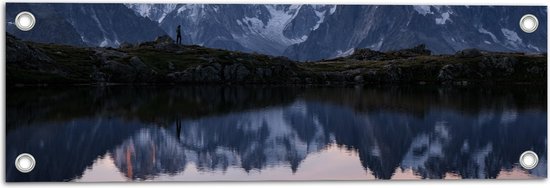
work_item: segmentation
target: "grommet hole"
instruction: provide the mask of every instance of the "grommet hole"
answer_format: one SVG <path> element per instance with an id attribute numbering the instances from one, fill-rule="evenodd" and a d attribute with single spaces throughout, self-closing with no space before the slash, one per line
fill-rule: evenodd
<path id="1" fill-rule="evenodd" d="M 523 153 L 522 153 L 519 159 L 520 165 L 524 168 L 530 170 L 528 169 L 532 169 L 536 167 L 538 163 L 538 157 L 536 153 L 532 151 L 527 151 Z"/>
<path id="2" fill-rule="evenodd" d="M 27 173 L 32 171 L 34 168 L 36 164 L 36 162 L 33 156 L 27 153 L 23 153 L 18 156 L 15 161 L 15 165 L 17 169 L 18 170 L 23 173 Z"/>
<path id="3" fill-rule="evenodd" d="M 25 11 L 23 11 L 18 14 L 15 19 L 15 24 L 17 28 L 23 31 L 28 31 L 32 29 L 35 25 L 36 24 L 36 20 L 33 14 L 29 12 Z"/>
<path id="4" fill-rule="evenodd" d="M 520 20 L 520 24 L 519 22 L 520 27 L 524 32 L 528 33 L 532 33 L 536 31 L 538 27 L 539 23 L 537 17 L 531 14 L 525 14 Z"/>

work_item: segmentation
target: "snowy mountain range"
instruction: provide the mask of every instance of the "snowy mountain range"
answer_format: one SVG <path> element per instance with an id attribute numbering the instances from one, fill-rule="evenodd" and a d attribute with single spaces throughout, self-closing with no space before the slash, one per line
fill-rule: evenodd
<path id="1" fill-rule="evenodd" d="M 194 44 L 210 47 L 288 57 L 297 60 L 316 60 L 347 55 L 352 53 L 357 48 L 370 48 L 374 50 L 387 51 L 408 48 L 423 43 L 436 54 L 446 54 L 469 48 L 476 48 L 493 51 L 512 51 L 542 53 L 547 51 L 547 9 L 543 6 L 430 6 L 324 5 L 221 4 L 17 4 L 9 3 L 7 7 L 7 31 L 20 38 L 42 42 L 48 42 L 95 46 L 117 46 L 123 42 L 135 43 L 153 39 L 158 35 L 167 34 L 175 38 L 175 27 L 182 25 L 183 43 Z M 17 31 L 13 23 L 14 16 L 21 10 L 35 11 L 39 20 L 36 31 L 26 32 Z M 538 17 L 540 24 L 537 31 L 533 33 L 523 33 L 519 27 L 519 19 L 525 14 L 532 14 Z M 46 19 L 47 25 L 39 24 Z"/>
<path id="2" fill-rule="evenodd" d="M 364 6 L 348 5 L 259 5 L 149 4 L 125 4 L 140 15 L 158 23 L 168 34 L 174 34 L 176 25 L 182 25 L 184 32 L 184 41 L 188 43 L 233 50 L 250 51 L 273 55 L 282 55 L 299 60 L 315 60 L 351 54 L 355 48 L 368 48 L 384 51 L 407 48 L 424 43 L 436 54 L 451 53 L 467 48 L 477 48 L 494 51 L 515 51 L 540 53 L 546 51 L 546 20 L 541 19 L 538 32 L 529 34 L 522 32 L 519 27 L 519 20 L 525 13 L 533 14 L 540 18 L 545 18 L 548 10 L 544 7 L 519 7 L 459 6 L 382 6 L 368 5 Z"/>
<path id="3" fill-rule="evenodd" d="M 423 43 L 436 54 L 445 54 L 468 48 L 476 48 L 493 51 L 545 52 L 547 48 L 546 43 L 547 39 L 546 20 L 539 18 L 540 26 L 536 32 L 528 34 L 521 30 L 518 23 L 523 14 L 533 14 L 540 18 L 546 18 L 547 11 L 545 7 L 497 7 L 479 6 L 475 7 L 457 6 L 338 6 L 335 12 L 325 19 L 318 29 L 311 32 L 305 42 L 291 46 L 283 54 L 294 59 L 307 60 L 332 57 L 350 53 L 356 48 L 370 48 L 376 50 L 386 51 L 407 48 Z"/>
<path id="4" fill-rule="evenodd" d="M 281 55 L 291 45 L 304 42 L 311 31 L 317 29 L 327 15 L 334 11 L 335 5 L 242 5 L 190 4 L 127 4 L 126 6 L 134 10 L 137 14 L 159 23 L 160 27 L 173 36 L 177 25 L 182 25 L 184 43 L 201 45 L 210 47 L 261 53 L 272 55 Z"/>
<path id="5" fill-rule="evenodd" d="M 157 23 L 145 18 L 138 16 L 131 10 L 122 4 L 89 4 L 67 3 L 8 3 L 6 6 L 6 31 L 20 38 L 37 42 L 64 44 L 80 46 L 88 46 L 115 47 L 124 42 L 136 43 L 140 42 L 153 40 L 160 35 L 164 35 L 166 32 L 159 28 Z M 17 14 L 22 11 L 28 11 L 34 14 L 36 18 L 36 26 L 30 31 L 24 32 L 16 28 L 14 21 Z"/>

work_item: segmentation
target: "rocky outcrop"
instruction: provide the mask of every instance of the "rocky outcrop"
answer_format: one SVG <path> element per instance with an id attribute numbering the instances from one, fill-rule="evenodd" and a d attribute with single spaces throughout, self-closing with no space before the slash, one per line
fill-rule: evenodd
<path id="1" fill-rule="evenodd" d="M 421 56 L 427 56 L 431 55 L 431 51 L 423 44 L 418 45 L 412 48 L 399 50 L 395 51 L 385 52 L 376 51 L 371 49 L 365 48 L 367 49 L 355 49 L 353 54 L 347 58 L 349 58 L 359 60 L 390 60 L 406 58 Z"/>
<path id="2" fill-rule="evenodd" d="M 250 72 L 244 65 L 236 63 L 225 67 L 224 69 L 223 76 L 224 74 L 224 79 L 229 80 L 234 80 L 238 82 L 242 82 L 244 79 L 250 75 Z"/>
<path id="3" fill-rule="evenodd" d="M 130 56 L 129 54 L 119 50 L 110 48 L 96 48 L 94 57 L 98 62 L 94 67 L 94 71 L 90 75 L 90 79 L 97 82 L 119 82 L 124 83 L 147 82 L 155 82 L 156 71 L 143 62 L 139 57 L 135 56 Z"/>
<path id="4" fill-rule="evenodd" d="M 188 68 L 182 71 L 171 72 L 166 75 L 166 79 L 168 82 L 183 83 L 285 83 L 302 82 L 302 77 L 306 77 L 295 72 L 296 69 L 290 66 L 280 65 L 276 65 L 251 68 L 242 63 L 234 62 L 235 63 L 227 64 L 213 63 L 204 65 L 200 65 Z"/>
<path id="5" fill-rule="evenodd" d="M 462 58 L 470 58 L 479 57 L 483 55 L 481 51 L 477 49 L 465 49 L 460 51 L 459 50 L 456 54 L 455 52 L 455 57 Z"/>
<path id="6" fill-rule="evenodd" d="M 176 45 L 169 36 L 160 36 L 154 41 L 141 43 L 135 46 L 124 46 L 120 48 L 82 48 L 41 44 L 41 45 L 20 41 L 11 36 L 7 36 L 7 72 L 10 83 L 48 83 L 53 79 L 43 79 L 55 76 L 56 82 L 65 83 L 205 83 L 228 84 L 366 84 L 379 83 L 428 83 L 485 82 L 546 82 L 546 54 L 538 55 L 531 55 L 508 53 L 482 53 L 476 50 L 464 50 L 454 55 L 445 55 L 432 56 L 423 44 L 413 48 L 384 53 L 368 49 L 360 49 L 350 56 L 326 61 L 305 63 L 292 61 L 286 58 L 205 48 L 198 46 L 188 46 Z"/>
<path id="7" fill-rule="evenodd" d="M 34 47 L 20 40 L 9 34 L 6 34 L 6 62 L 10 64 L 27 68 L 38 69 L 53 69 L 53 63 L 54 61 L 41 50 Z"/>
<path id="8" fill-rule="evenodd" d="M 353 54 L 349 57 L 351 58 L 359 60 L 382 60 L 387 58 L 384 53 L 366 48 L 367 49 L 355 49 Z"/>
<path id="9" fill-rule="evenodd" d="M 504 76 L 508 76 L 512 74 L 515 70 L 517 63 L 518 65 L 518 61 L 516 58 L 505 56 L 503 57 L 487 56 L 482 58 L 481 62 L 479 63 L 479 67 L 482 71 L 487 72 L 493 74 L 503 74 Z"/>
<path id="10" fill-rule="evenodd" d="M 399 51 L 388 52 L 391 54 L 395 56 L 401 57 L 403 58 L 410 57 L 423 56 L 427 56 L 431 55 L 431 51 L 427 48 L 425 44 L 420 44 L 420 45 L 407 49 L 397 50 Z"/>
<path id="11" fill-rule="evenodd" d="M 223 80 L 222 67 L 219 63 L 215 63 L 208 65 L 200 65 L 196 67 L 189 68 L 183 71 L 170 73 L 167 76 L 168 80 L 172 82 L 184 82 L 203 83 L 220 82 Z"/>
<path id="12" fill-rule="evenodd" d="M 459 76 L 462 71 L 462 66 L 460 65 L 451 64 L 447 64 L 440 69 L 437 77 L 439 81 L 443 82 L 447 82 L 455 80 Z"/>

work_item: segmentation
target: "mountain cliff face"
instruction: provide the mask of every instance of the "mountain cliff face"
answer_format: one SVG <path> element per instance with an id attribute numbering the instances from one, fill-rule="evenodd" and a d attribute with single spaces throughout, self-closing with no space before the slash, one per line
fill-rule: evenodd
<path id="1" fill-rule="evenodd" d="M 156 37 L 165 33 L 155 22 L 137 15 L 131 10 L 121 4 L 68 4 L 61 3 L 49 4 L 8 3 L 6 7 L 7 12 L 6 17 L 7 21 L 6 30 L 10 33 L 23 39 L 39 42 L 65 44 L 81 46 L 117 46 L 123 42 L 129 42 L 134 43 L 153 40 Z M 36 26 L 30 31 L 25 32 L 18 30 L 13 22 L 17 14 L 22 11 L 29 11 L 34 14 L 37 20 Z"/>
<path id="2" fill-rule="evenodd" d="M 177 5 L 169 4 L 157 5 L 153 4 L 145 5 L 126 5 L 141 15 L 159 23 L 166 32 L 173 35 L 176 26 L 181 24 L 186 34 L 184 42 L 231 50 L 254 51 L 271 55 L 283 55 L 296 60 L 316 60 L 330 58 L 352 54 L 355 48 L 369 48 L 382 51 L 396 50 L 424 44 L 436 54 L 446 54 L 469 48 L 476 48 L 493 51 L 515 51 L 539 53 L 546 51 L 546 19 L 547 11 L 545 7 L 461 6 L 383 6 L 367 5 L 363 6 L 351 5 Z M 537 15 L 540 23 L 539 29 L 534 33 L 528 34 L 521 31 L 518 24 L 520 17 L 527 13 Z"/>
<path id="3" fill-rule="evenodd" d="M 166 33 L 175 39 L 175 27 L 182 25 L 183 43 L 201 45 L 206 47 L 283 56 L 302 61 L 333 58 L 352 54 L 356 48 L 369 48 L 379 51 L 387 51 L 408 48 L 421 44 L 426 44 L 427 48 L 436 54 L 449 54 L 468 48 L 476 48 L 484 50 L 508 52 L 512 51 L 542 53 L 547 51 L 547 34 L 546 7 L 514 6 L 394 6 L 358 5 L 297 5 L 237 4 L 34 4 L 8 3 L 7 8 L 7 31 L 20 38 L 39 42 L 95 46 L 118 46 L 121 42 L 137 43 L 151 40 Z M 13 23 L 16 14 L 23 10 L 32 11 L 38 17 L 38 25 L 30 32 L 20 32 Z M 533 14 L 539 18 L 540 25 L 537 31 L 529 34 L 522 32 L 518 25 L 519 19 L 525 14 Z"/>
<path id="4" fill-rule="evenodd" d="M 306 41 L 291 46 L 283 54 L 293 59 L 304 60 L 312 60 L 346 55 L 353 52 L 354 48 L 368 48 L 384 51 L 408 48 L 421 43 L 426 44 L 428 48 L 437 54 L 448 54 L 467 48 L 476 48 L 493 51 L 546 52 L 546 41 L 546 13 L 546 7 L 494 7 L 480 6 L 474 7 L 452 6 L 338 6 L 333 14 L 326 18 L 324 22 L 320 24 L 319 29 L 312 31 Z M 535 33 L 528 34 L 521 31 L 518 24 L 521 17 L 528 13 L 536 15 L 539 19 L 540 25 Z"/>
<path id="5" fill-rule="evenodd" d="M 183 35 L 183 42 L 187 44 L 198 44 L 208 47 L 259 53 L 271 55 L 282 55 L 285 49 L 291 45 L 305 41 L 309 33 L 317 28 L 335 5 L 237 5 L 197 4 L 127 4 L 126 6 L 134 10 L 137 14 L 148 18 L 159 23 L 160 27 L 174 38 L 177 25 L 182 25 Z"/>

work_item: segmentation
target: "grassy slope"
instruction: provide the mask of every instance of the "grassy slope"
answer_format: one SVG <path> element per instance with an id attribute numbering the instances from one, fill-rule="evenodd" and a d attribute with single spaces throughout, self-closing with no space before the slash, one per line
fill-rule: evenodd
<path id="1" fill-rule="evenodd" d="M 282 57 L 274 57 L 258 54 L 251 54 L 217 49 L 213 49 L 196 46 L 186 46 L 176 51 L 170 51 L 158 49 L 149 46 L 123 49 L 109 49 L 129 54 L 123 57 L 113 57 L 112 60 L 125 64 L 129 62 L 131 57 L 137 56 L 149 67 L 160 75 L 164 75 L 168 73 L 215 62 L 223 65 L 239 62 L 251 70 L 260 67 L 268 67 L 273 64 L 292 63 L 294 71 L 299 72 L 301 77 L 311 77 L 316 80 L 327 79 L 317 76 L 324 73 L 337 73 L 348 70 L 361 69 L 360 75 L 365 75 L 366 72 L 375 71 L 383 73 L 388 65 L 393 65 L 399 67 L 402 74 L 409 75 L 408 81 L 419 82 L 417 81 L 437 82 L 436 76 L 442 67 L 448 64 L 463 65 L 474 71 L 481 70 L 480 63 L 485 56 L 469 58 L 459 58 L 451 55 L 441 56 L 434 56 L 426 55 L 407 58 L 398 58 L 387 60 L 358 60 L 350 58 L 340 58 L 315 62 L 308 62 L 302 63 L 294 62 Z M 19 67 L 9 63 L 7 67 L 8 83 L 93 83 L 90 74 L 102 63 L 98 59 L 93 48 L 81 48 L 63 45 L 31 43 L 27 43 L 41 50 L 55 61 L 55 67 L 66 73 L 61 75 L 57 73 L 50 73 L 38 70 L 31 70 Z M 515 70 L 513 74 L 502 77 L 490 78 L 496 81 L 541 82 L 546 80 L 546 59 L 546 55 L 532 55 L 496 53 L 491 56 L 500 57 L 509 57 L 517 60 L 518 64 L 514 66 Z M 544 68 L 544 74 L 535 75 L 527 73 L 526 69 L 533 66 Z M 458 79 L 472 81 L 485 79 L 475 76 L 464 76 Z"/>

